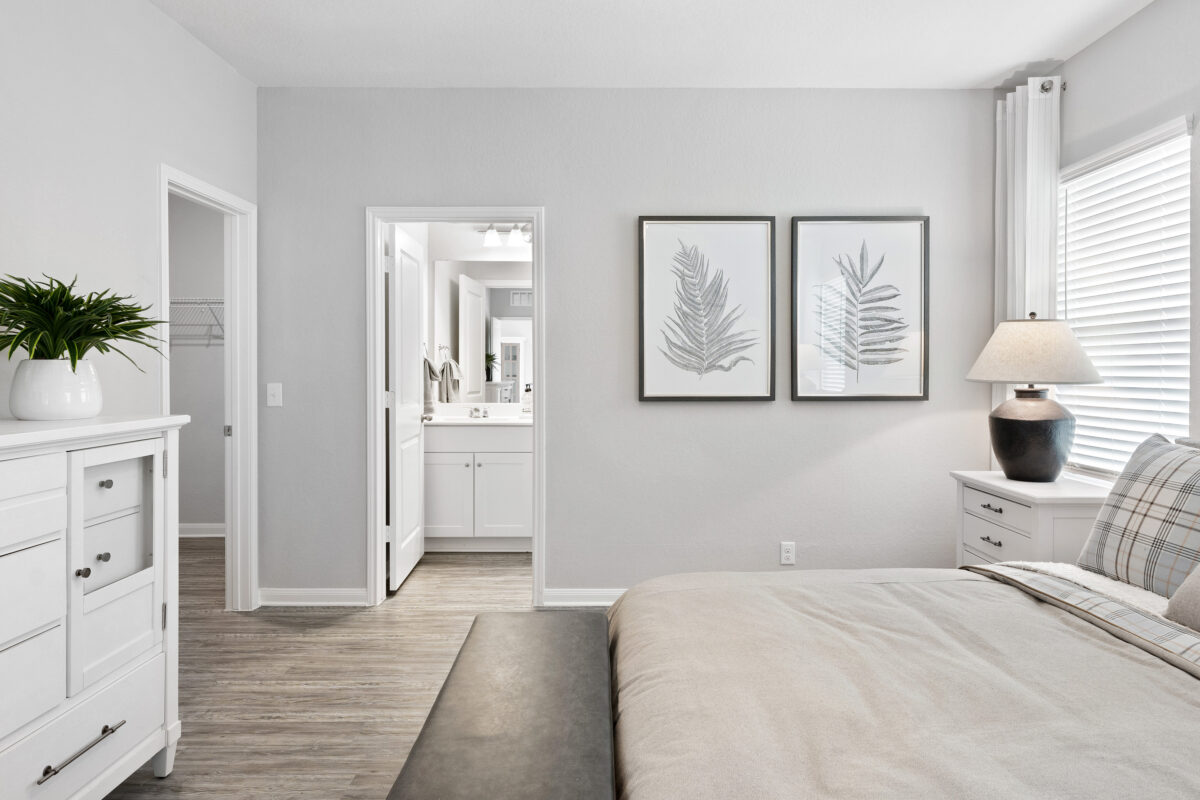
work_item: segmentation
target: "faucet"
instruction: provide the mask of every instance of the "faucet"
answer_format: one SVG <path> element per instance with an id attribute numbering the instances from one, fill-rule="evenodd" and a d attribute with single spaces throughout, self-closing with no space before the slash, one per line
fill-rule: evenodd
<path id="1" fill-rule="evenodd" d="M 487 408 L 481 409 L 478 407 L 472 407 L 469 412 L 469 418 L 488 418 L 488 412 Z"/>

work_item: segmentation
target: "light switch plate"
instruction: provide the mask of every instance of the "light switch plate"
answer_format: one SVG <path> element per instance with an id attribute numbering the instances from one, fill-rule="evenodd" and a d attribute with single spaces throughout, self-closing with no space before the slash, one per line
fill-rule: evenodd
<path id="1" fill-rule="evenodd" d="M 283 407 L 283 387 L 282 383 L 266 383 L 266 405 L 269 407 Z"/>

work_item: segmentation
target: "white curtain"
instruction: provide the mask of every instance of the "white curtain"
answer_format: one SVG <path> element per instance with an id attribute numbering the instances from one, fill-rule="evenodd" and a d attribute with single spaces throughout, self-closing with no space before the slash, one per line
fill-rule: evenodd
<path id="1" fill-rule="evenodd" d="M 997 101 L 996 128 L 995 221 L 995 322 L 1026 317 L 1029 312 L 1036 312 L 1039 318 L 1054 318 L 1056 306 L 1057 221 L 1061 85 L 1061 77 L 1034 77 Z"/>

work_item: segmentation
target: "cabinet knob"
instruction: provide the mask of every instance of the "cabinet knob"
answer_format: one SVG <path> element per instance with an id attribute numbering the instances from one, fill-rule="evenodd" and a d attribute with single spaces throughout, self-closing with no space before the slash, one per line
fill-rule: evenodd
<path id="1" fill-rule="evenodd" d="M 483 466 L 483 464 L 482 463 L 478 463 L 475 465 L 479 468 L 482 468 Z"/>
<path id="2" fill-rule="evenodd" d="M 96 560 L 100 562 L 109 562 L 111 558 L 111 552 L 104 552 L 96 555 Z"/>
<path id="3" fill-rule="evenodd" d="M 110 489 L 113 487 L 113 479 L 106 479 L 99 482 L 99 488 Z"/>
<path id="4" fill-rule="evenodd" d="M 82 578 L 90 578 L 92 571 L 90 567 L 84 567 L 75 571 L 75 576 Z"/>
<path id="5" fill-rule="evenodd" d="M 470 463 L 469 462 L 465 464 L 464 463 L 464 467 L 468 468 L 470 467 Z"/>

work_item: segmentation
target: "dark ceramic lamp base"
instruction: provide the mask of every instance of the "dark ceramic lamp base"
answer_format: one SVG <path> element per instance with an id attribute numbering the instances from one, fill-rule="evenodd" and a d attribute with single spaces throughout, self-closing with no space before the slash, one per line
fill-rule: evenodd
<path id="1" fill-rule="evenodd" d="M 1017 388 L 1015 397 L 996 407 L 989 416 L 992 449 L 1007 478 L 1027 482 L 1053 482 L 1058 478 L 1066 462 L 1071 449 L 1075 430 L 1075 416 L 1059 403 L 1048 398 L 1048 390 L 1036 388 Z"/>

